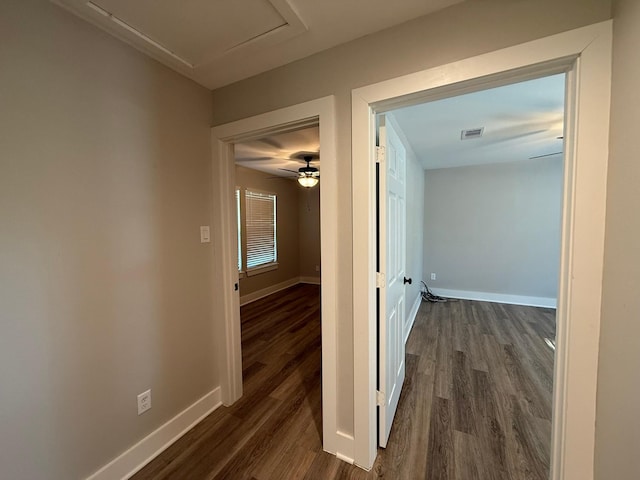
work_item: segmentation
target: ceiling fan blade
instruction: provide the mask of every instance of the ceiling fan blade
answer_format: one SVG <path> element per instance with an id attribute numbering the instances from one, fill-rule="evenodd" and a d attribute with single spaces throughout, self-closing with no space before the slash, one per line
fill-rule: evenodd
<path id="1" fill-rule="evenodd" d="M 283 168 L 279 168 L 279 170 L 285 171 L 297 174 L 299 174 L 299 172 L 288 169 Z"/>
<path id="2" fill-rule="evenodd" d="M 535 159 L 547 157 L 562 154 L 563 152 L 561 151 L 559 152 L 557 152 L 540 155 L 529 157 L 529 159 Z"/>

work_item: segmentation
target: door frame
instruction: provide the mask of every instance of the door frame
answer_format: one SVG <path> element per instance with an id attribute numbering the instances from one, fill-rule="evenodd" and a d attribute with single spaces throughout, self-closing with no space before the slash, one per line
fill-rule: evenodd
<path id="1" fill-rule="evenodd" d="M 557 343 L 554 379 L 550 480 L 573 479 L 589 480 L 593 478 L 597 373 L 603 267 L 611 73 L 612 21 L 592 25 L 352 90 L 352 169 L 359 174 L 352 178 L 353 210 L 353 254 L 354 371 L 354 425 L 355 463 L 368 470 L 372 467 L 376 457 L 376 403 L 375 214 L 375 169 L 374 164 L 375 114 L 423 101 L 438 99 L 562 72 L 567 73 L 567 97 L 565 103 L 565 134 L 563 216 L 557 313 Z"/>
<path id="2" fill-rule="evenodd" d="M 235 164 L 233 144 L 312 125 L 319 124 L 322 174 L 320 204 L 322 274 L 321 282 L 322 394 L 323 449 L 336 455 L 338 446 L 337 421 L 337 367 L 336 332 L 337 312 L 336 308 L 338 259 L 337 252 L 337 190 L 337 162 L 335 100 L 333 95 L 213 127 L 211 132 L 212 142 L 213 220 L 217 228 L 211 229 L 216 252 L 221 252 L 215 263 L 214 286 L 220 294 L 215 297 L 213 307 L 219 350 L 218 360 L 222 404 L 231 405 L 243 395 L 239 290 L 234 289 L 239 280 L 237 269 L 237 222 L 235 210 Z"/>

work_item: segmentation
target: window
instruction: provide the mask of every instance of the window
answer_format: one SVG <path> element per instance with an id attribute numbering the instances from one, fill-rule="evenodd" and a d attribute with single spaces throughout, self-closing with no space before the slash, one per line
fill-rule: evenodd
<path id="1" fill-rule="evenodd" d="M 244 191 L 244 196 L 238 187 L 236 193 L 236 201 L 238 228 L 237 236 L 238 242 L 238 269 L 242 276 L 244 267 L 248 276 L 277 268 L 277 241 L 276 218 L 276 195 L 248 189 Z"/>

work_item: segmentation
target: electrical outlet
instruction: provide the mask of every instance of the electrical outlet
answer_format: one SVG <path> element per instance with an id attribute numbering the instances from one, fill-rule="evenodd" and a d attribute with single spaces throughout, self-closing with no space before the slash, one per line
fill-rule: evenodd
<path id="1" fill-rule="evenodd" d="M 151 391 L 150 389 L 138 395 L 137 398 L 138 415 L 140 415 L 151 408 Z"/>
<path id="2" fill-rule="evenodd" d="M 435 282 L 436 278 L 436 273 L 431 273 L 431 277 L 430 275 L 431 280 L 434 280 Z"/>

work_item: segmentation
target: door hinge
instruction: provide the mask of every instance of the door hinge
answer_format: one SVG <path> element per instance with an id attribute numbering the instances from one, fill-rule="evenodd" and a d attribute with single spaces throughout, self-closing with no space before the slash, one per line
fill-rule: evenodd
<path id="1" fill-rule="evenodd" d="M 383 288 L 385 285 L 385 274 L 380 272 L 376 272 L 376 288 Z"/>
<path id="2" fill-rule="evenodd" d="M 385 147 L 383 146 L 377 146 L 376 149 L 376 163 L 384 163 L 385 157 Z"/>
<path id="3" fill-rule="evenodd" d="M 386 397 L 385 393 L 378 390 L 376 392 L 376 402 L 377 406 L 383 407 L 386 406 Z"/>

